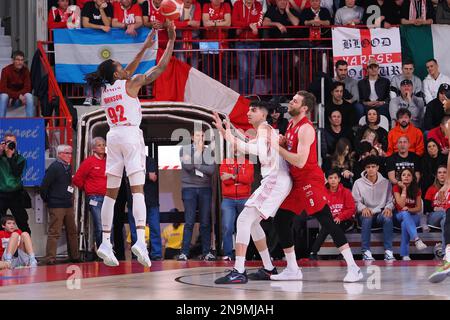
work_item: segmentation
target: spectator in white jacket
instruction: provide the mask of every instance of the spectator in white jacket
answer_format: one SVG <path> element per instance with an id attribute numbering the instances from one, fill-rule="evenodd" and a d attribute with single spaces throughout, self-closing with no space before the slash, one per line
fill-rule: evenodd
<path id="1" fill-rule="evenodd" d="M 425 101 L 427 105 L 431 100 L 436 98 L 440 85 L 444 83 L 450 84 L 450 78 L 439 71 L 439 65 L 435 59 L 431 59 L 426 62 L 426 66 L 428 73 L 427 77 L 423 81 L 423 90 L 425 97 Z"/>

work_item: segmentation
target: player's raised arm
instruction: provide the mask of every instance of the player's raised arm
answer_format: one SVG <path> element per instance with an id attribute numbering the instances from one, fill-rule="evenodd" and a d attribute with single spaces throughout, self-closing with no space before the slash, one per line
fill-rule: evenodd
<path id="1" fill-rule="evenodd" d="M 152 29 L 152 30 L 147 37 L 143 45 L 143 46 L 135 57 L 132 62 L 129 63 L 125 69 L 130 75 L 130 76 L 133 75 L 142 59 L 147 49 L 151 48 L 153 46 L 154 42 L 154 38 L 156 33 L 156 29 Z"/>
<path id="2" fill-rule="evenodd" d="M 176 35 L 175 26 L 173 21 L 168 21 L 168 25 L 167 27 L 169 40 L 167 44 L 166 48 L 162 56 L 157 65 L 145 73 L 145 84 L 149 84 L 155 80 L 158 76 L 164 72 L 172 56 Z"/>
<path id="3" fill-rule="evenodd" d="M 250 154 L 259 155 L 258 150 L 257 140 L 255 139 L 248 142 L 242 141 L 232 134 L 231 127 L 230 123 L 228 121 L 222 122 L 217 112 L 214 112 L 214 118 L 213 125 L 218 129 L 220 133 L 224 138 L 227 141 L 237 148 L 237 150 L 245 154 Z M 268 149 L 264 140 L 262 144 L 265 148 L 266 151 Z M 223 128 L 223 124 L 225 124 L 225 128 Z M 264 157 L 268 157 L 265 154 Z"/>
<path id="4" fill-rule="evenodd" d="M 288 162 L 292 165 L 300 168 L 304 167 L 307 161 L 310 151 L 311 144 L 314 142 L 315 137 L 315 133 L 314 128 L 310 125 L 303 125 L 298 132 L 298 140 L 297 153 L 290 152 L 280 145 L 279 152 L 282 157 Z"/>

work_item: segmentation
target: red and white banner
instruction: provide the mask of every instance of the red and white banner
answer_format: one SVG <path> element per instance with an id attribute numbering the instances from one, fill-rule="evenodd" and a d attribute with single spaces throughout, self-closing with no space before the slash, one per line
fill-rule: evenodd
<path id="1" fill-rule="evenodd" d="M 402 64 L 401 49 L 400 32 L 398 27 L 387 29 L 380 28 L 364 29 L 337 27 L 332 29 L 333 49 L 333 62 L 340 60 L 345 60 L 348 64 L 348 73 L 350 77 L 357 79 L 361 79 L 366 75 L 367 63 L 372 57 L 380 64 L 380 75 L 390 79 L 393 76 L 401 73 L 401 62 Z"/>
<path id="2" fill-rule="evenodd" d="M 196 69 L 185 63 L 180 61 L 173 56 L 167 68 L 155 82 L 154 91 L 155 100 L 160 101 L 172 101 L 185 102 L 200 105 L 215 111 L 222 112 L 228 115 L 232 123 L 238 128 L 245 130 L 251 128 L 248 122 L 247 114 L 250 103 L 250 101 L 233 90 Z"/>

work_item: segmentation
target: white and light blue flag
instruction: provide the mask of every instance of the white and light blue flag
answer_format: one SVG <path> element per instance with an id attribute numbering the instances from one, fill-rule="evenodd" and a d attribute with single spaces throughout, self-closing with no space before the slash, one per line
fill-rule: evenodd
<path id="1" fill-rule="evenodd" d="M 90 29 L 54 29 L 55 59 L 55 65 L 56 81 L 64 83 L 85 83 L 84 78 L 86 74 L 96 71 L 99 64 L 108 59 L 112 59 L 118 61 L 124 66 L 130 63 L 142 47 L 150 31 L 148 28 L 141 28 L 137 30 L 137 37 L 132 37 L 126 34 L 124 30 L 120 29 L 112 29 L 107 33 L 100 30 Z M 156 38 L 153 47 L 147 50 L 143 58 L 135 73 L 144 73 L 149 69 L 156 64 L 157 46 Z"/>

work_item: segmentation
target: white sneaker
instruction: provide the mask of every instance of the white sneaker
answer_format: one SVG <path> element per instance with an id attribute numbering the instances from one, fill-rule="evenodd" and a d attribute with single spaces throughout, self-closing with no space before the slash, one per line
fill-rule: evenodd
<path id="1" fill-rule="evenodd" d="M 343 281 L 352 283 L 353 282 L 357 282 L 362 279 L 363 279 L 363 275 L 359 267 L 351 266 L 352 267 L 348 267 L 346 276 L 344 277 Z"/>
<path id="2" fill-rule="evenodd" d="M 104 263 L 108 266 L 114 267 L 119 265 L 119 263 L 113 252 L 112 247 L 112 245 L 104 243 L 102 243 L 97 251 L 97 255 L 102 259 Z"/>
<path id="3" fill-rule="evenodd" d="M 394 261 L 396 260 L 394 256 L 392 251 L 390 250 L 385 250 L 385 256 L 384 260 L 387 261 Z"/>
<path id="4" fill-rule="evenodd" d="M 132 246 L 131 250 L 136 256 L 139 263 L 143 265 L 145 267 L 151 267 L 151 262 L 148 253 L 148 251 L 145 244 L 138 241 Z"/>
<path id="5" fill-rule="evenodd" d="M 84 106 L 92 106 L 93 104 L 93 98 L 91 97 L 87 97 L 83 103 Z"/>
<path id="6" fill-rule="evenodd" d="M 363 260 L 368 261 L 375 261 L 375 259 L 374 259 L 370 250 L 367 250 L 363 252 Z"/>
<path id="7" fill-rule="evenodd" d="M 403 259 L 401 260 L 406 261 L 411 261 L 411 258 L 409 256 L 405 256 L 401 258 Z"/>
<path id="8" fill-rule="evenodd" d="M 427 248 L 427 246 L 421 239 L 417 239 L 415 242 L 415 245 L 418 250 L 423 250 Z"/>
<path id="9" fill-rule="evenodd" d="M 286 268 L 280 273 L 275 275 L 275 274 L 270 276 L 270 279 L 276 281 L 287 281 L 298 280 L 302 280 L 303 278 L 302 272 L 300 268 L 294 271 L 287 268 Z"/>

